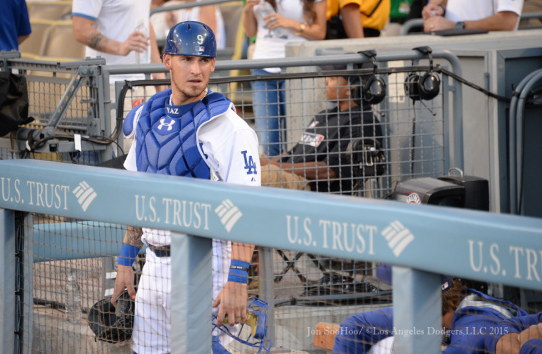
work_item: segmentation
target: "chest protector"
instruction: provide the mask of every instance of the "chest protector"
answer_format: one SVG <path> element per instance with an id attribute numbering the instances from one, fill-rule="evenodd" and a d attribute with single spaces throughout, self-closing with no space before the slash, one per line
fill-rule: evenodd
<path id="1" fill-rule="evenodd" d="M 231 101 L 219 93 L 211 93 L 191 107 L 187 112 L 179 113 L 179 106 L 169 106 L 171 88 L 153 96 L 144 106 L 141 112 L 136 128 L 137 149 L 136 154 L 137 170 L 144 172 L 209 179 L 210 175 L 210 169 L 205 162 L 198 146 L 196 135 L 199 129 L 205 122 L 209 121 L 226 112 L 231 105 Z"/>

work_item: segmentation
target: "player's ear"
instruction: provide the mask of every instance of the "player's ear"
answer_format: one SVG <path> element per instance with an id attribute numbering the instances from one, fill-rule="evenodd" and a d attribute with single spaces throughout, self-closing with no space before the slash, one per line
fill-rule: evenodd
<path id="1" fill-rule="evenodd" d="M 171 69 L 171 55 L 169 54 L 163 54 L 163 63 L 166 69 L 166 70 L 170 71 Z"/>
<path id="2" fill-rule="evenodd" d="M 216 59 L 214 58 L 212 58 L 212 67 L 211 72 L 214 72 L 215 71 L 215 67 Z"/>

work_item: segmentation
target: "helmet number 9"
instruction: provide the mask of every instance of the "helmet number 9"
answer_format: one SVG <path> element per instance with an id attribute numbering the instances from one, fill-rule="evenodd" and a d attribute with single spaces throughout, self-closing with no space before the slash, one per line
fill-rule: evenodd
<path id="1" fill-rule="evenodd" d="M 197 38 L 198 44 L 202 45 L 200 44 L 202 44 L 204 40 L 204 36 L 200 34 L 196 36 L 198 37 Z"/>

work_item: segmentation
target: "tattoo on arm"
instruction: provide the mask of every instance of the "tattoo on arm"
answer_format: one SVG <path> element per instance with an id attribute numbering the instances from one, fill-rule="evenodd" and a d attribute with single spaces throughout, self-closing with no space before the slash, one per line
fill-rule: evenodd
<path id="1" fill-rule="evenodd" d="M 143 233 L 141 228 L 134 227 L 128 226 L 127 229 L 123 242 L 127 244 L 135 246 L 139 248 L 143 247 L 143 242 L 141 241 L 141 237 Z"/>
<path id="2" fill-rule="evenodd" d="M 99 51 L 98 46 L 102 41 L 103 39 L 103 43 L 102 47 L 105 46 L 107 40 L 102 34 L 98 33 L 92 37 L 88 46 Z"/>

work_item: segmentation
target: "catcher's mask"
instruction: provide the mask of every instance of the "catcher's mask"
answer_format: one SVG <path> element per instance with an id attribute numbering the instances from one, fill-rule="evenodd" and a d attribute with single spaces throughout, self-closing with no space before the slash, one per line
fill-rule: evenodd
<path id="1" fill-rule="evenodd" d="M 257 354 L 263 350 L 268 353 L 272 346 L 272 341 L 265 339 L 267 332 L 267 317 L 268 303 L 256 297 L 250 297 L 248 301 L 246 321 L 244 325 L 242 325 L 237 333 L 233 333 L 224 325 L 220 327 L 216 327 L 216 316 L 213 316 L 213 328 L 217 328 L 239 342 L 252 347 L 258 348 Z M 250 331 L 248 335 L 245 335 L 246 331 L 242 331 L 245 325 L 250 327 Z M 223 322 L 227 324 L 227 316 Z"/>
<path id="2" fill-rule="evenodd" d="M 126 290 L 117 298 L 117 304 L 116 309 L 111 302 L 112 297 L 107 297 L 94 304 L 89 313 L 88 318 L 89 325 L 95 335 L 96 340 L 100 340 L 110 343 L 118 343 L 131 339 L 134 316 L 135 303 Z"/>

